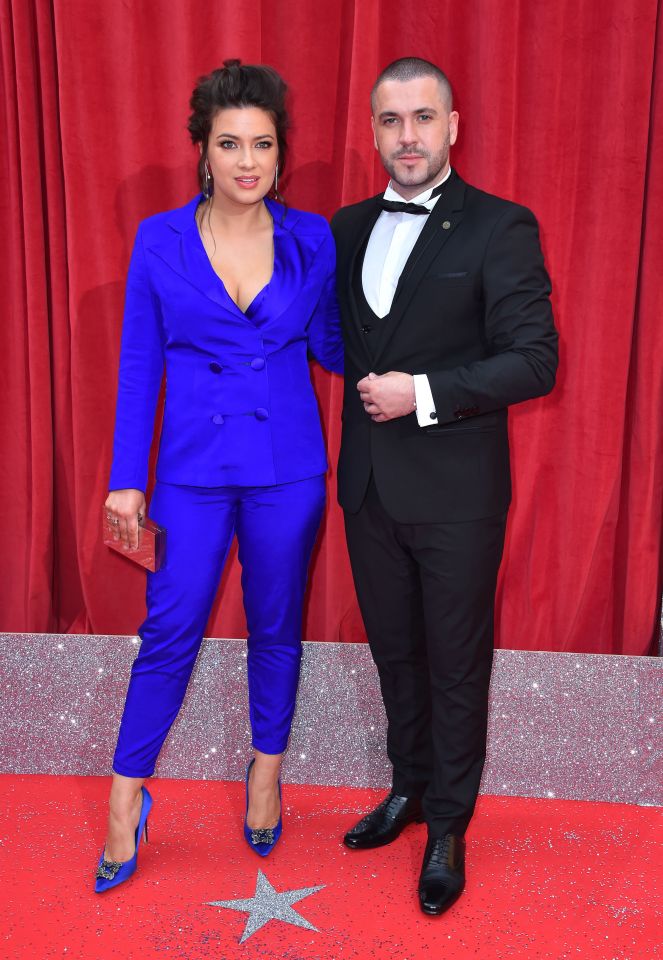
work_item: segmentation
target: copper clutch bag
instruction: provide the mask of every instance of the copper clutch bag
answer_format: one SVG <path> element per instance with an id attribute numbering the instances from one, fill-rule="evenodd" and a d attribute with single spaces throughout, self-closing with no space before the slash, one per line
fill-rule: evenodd
<path id="1" fill-rule="evenodd" d="M 137 550 L 125 550 L 123 540 L 115 540 L 113 536 L 115 527 L 108 518 L 104 508 L 103 521 L 103 540 L 104 544 L 124 557 L 153 572 L 159 570 L 165 560 L 166 530 L 147 517 L 139 523 L 138 536 L 139 541 Z"/>

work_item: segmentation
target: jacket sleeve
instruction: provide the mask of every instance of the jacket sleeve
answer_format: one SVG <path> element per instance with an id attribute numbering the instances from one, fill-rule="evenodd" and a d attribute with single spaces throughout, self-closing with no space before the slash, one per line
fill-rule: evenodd
<path id="1" fill-rule="evenodd" d="M 155 415 L 164 366 L 163 336 L 158 301 L 151 288 L 146 266 L 142 225 L 136 237 L 127 278 L 121 346 L 112 467 L 109 486 L 109 490 L 130 489 L 146 490 L 150 449 L 153 435 Z"/>
<path id="2" fill-rule="evenodd" d="M 321 293 L 307 328 L 309 349 L 315 358 L 324 368 L 339 374 L 343 374 L 343 343 L 340 324 L 340 314 L 336 291 L 336 254 L 334 241 L 328 226 L 323 241 L 316 255 L 319 261 L 322 280 Z"/>
<path id="3" fill-rule="evenodd" d="M 558 337 L 554 326 L 550 298 L 551 286 L 544 264 L 536 220 L 530 210 L 512 204 L 495 225 L 487 244 L 482 275 L 485 310 L 484 334 L 490 356 L 456 369 L 427 372 L 435 404 L 436 420 L 439 424 L 482 414 L 549 393 L 554 385 L 558 359 L 557 347 Z"/>

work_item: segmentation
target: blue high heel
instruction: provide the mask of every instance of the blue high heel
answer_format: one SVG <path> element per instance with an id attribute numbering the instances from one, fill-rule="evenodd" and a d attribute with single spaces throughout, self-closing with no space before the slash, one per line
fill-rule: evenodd
<path id="1" fill-rule="evenodd" d="M 256 759 L 252 759 L 248 765 L 246 773 L 246 812 L 244 822 L 244 836 L 249 846 L 260 856 L 264 857 L 268 855 L 274 847 L 282 834 L 282 810 L 281 783 L 280 776 L 278 781 L 279 799 L 281 806 L 278 822 L 274 828 L 261 828 L 253 829 L 248 826 L 246 817 L 248 813 L 249 803 L 249 774 Z"/>
<path id="2" fill-rule="evenodd" d="M 121 862 L 105 860 L 103 851 L 100 859 L 96 874 L 95 887 L 95 892 L 101 893 L 124 882 L 132 876 L 136 869 L 138 852 L 141 840 L 144 836 L 146 844 L 148 840 L 147 819 L 153 804 L 152 797 L 144 786 L 141 788 L 142 798 L 140 815 L 135 837 L 135 851 L 133 856 L 129 861 Z"/>

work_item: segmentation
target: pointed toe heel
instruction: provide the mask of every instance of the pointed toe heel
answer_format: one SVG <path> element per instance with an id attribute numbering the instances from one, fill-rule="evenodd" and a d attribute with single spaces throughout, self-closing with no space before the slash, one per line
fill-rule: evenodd
<path id="1" fill-rule="evenodd" d="M 260 856 L 265 858 L 272 851 L 282 834 L 282 810 L 280 811 L 278 822 L 274 828 L 259 828 L 255 829 L 248 826 L 247 819 L 249 804 L 249 775 L 255 760 L 251 760 L 246 770 L 246 809 L 243 828 L 246 841 L 250 848 Z M 281 783 L 280 777 L 278 781 L 279 799 L 282 808 Z"/>
<path id="2" fill-rule="evenodd" d="M 140 816 L 135 836 L 135 849 L 133 857 L 129 861 L 121 862 L 113 861 L 105 859 L 103 850 L 98 865 L 95 878 L 95 893 L 102 893 L 121 884 L 130 878 L 136 870 L 139 847 L 142 839 L 148 842 L 148 816 L 153 804 L 151 796 L 145 787 L 141 787 L 142 796 Z"/>

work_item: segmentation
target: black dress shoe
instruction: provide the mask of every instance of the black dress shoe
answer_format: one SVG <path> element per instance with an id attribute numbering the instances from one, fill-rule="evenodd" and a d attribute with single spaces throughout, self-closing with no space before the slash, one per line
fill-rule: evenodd
<path id="1" fill-rule="evenodd" d="M 425 850 L 419 884 L 419 900 L 422 911 L 429 915 L 439 915 L 448 909 L 460 896 L 465 886 L 465 842 L 462 837 L 447 833 L 443 838 L 429 839 Z"/>
<path id="2" fill-rule="evenodd" d="M 397 838 L 405 827 L 412 822 L 424 822 L 420 799 L 402 797 L 391 792 L 378 806 L 355 825 L 345 836 L 343 841 L 346 846 L 352 849 L 367 849 L 379 847 L 390 843 Z"/>

